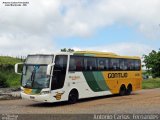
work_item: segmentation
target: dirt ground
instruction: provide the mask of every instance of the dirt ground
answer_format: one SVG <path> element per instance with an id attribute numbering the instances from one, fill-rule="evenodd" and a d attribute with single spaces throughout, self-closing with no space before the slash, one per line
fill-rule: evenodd
<path id="1" fill-rule="evenodd" d="M 142 114 L 146 113 L 150 114 L 155 113 L 160 113 L 160 88 L 156 88 L 158 89 L 142 90 L 135 92 L 128 96 L 121 96 L 115 95 L 100 97 L 87 99 L 79 100 L 78 103 L 74 104 L 71 105 L 66 102 L 56 103 L 42 103 L 25 100 L 20 99 L 16 100 L 1 100 L 0 103 L 0 114 L 8 113 L 9 114 L 94 114 L 105 113 L 110 114 L 108 113 L 113 113 L 130 114 L 128 113 L 135 114 Z"/>

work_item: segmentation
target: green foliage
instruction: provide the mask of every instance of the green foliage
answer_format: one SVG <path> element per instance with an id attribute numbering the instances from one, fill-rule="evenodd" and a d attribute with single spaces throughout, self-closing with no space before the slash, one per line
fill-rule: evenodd
<path id="1" fill-rule="evenodd" d="M 155 78 L 156 77 L 160 77 L 160 49 L 159 51 L 155 51 L 153 49 L 151 53 L 148 54 L 150 55 L 144 55 L 143 58 L 144 56 L 144 61 L 142 62 L 144 62 L 147 69 L 147 72 L 153 74 L 151 75 Z"/>
<path id="2" fill-rule="evenodd" d="M 69 48 L 69 49 L 64 48 L 60 50 L 62 51 L 60 52 L 74 52 L 74 49 Z"/>
<path id="3" fill-rule="evenodd" d="M 20 75 L 18 75 L 12 71 L 8 72 L 10 71 L 1 71 L 0 74 L 0 86 L 3 87 L 16 87 L 20 86 Z"/>
<path id="4" fill-rule="evenodd" d="M 21 59 L 14 58 L 12 57 L 8 57 L 0 56 L 0 87 L 16 87 L 20 85 L 20 75 L 17 75 L 14 71 L 14 65 L 17 63 L 22 62 Z"/>
<path id="5" fill-rule="evenodd" d="M 0 56 L 0 71 L 13 71 L 14 69 L 14 65 L 19 62 L 22 62 L 21 59 L 14 58 L 12 57 Z"/>
<path id="6" fill-rule="evenodd" d="M 21 62 L 21 59 L 19 59 L 7 56 L 0 56 L 0 64 L 13 65 L 17 63 L 17 62 Z"/>
<path id="7" fill-rule="evenodd" d="M 151 79 L 143 80 L 142 84 L 142 88 L 145 89 L 159 88 L 160 88 L 160 78 L 155 78 L 157 79 Z"/>
<path id="8" fill-rule="evenodd" d="M 6 76 L 1 73 L 0 74 L 0 88 L 8 87 L 10 85 L 8 85 Z"/>

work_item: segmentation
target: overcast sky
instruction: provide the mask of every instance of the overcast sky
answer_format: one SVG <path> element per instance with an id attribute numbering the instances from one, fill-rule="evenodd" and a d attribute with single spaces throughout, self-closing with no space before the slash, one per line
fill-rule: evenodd
<path id="1" fill-rule="evenodd" d="M 136 55 L 141 56 L 141 55 L 149 53 L 152 49 L 157 50 L 160 48 L 160 0 L 0 0 L 0 55 L 26 55 L 32 53 L 53 53 L 60 50 L 62 48 L 73 48 L 76 50 L 93 50 L 114 52 L 118 54 L 125 55 Z M 28 6 L 22 7 L 6 6 L 2 3 L 6 1 L 22 1 L 29 2 Z"/>

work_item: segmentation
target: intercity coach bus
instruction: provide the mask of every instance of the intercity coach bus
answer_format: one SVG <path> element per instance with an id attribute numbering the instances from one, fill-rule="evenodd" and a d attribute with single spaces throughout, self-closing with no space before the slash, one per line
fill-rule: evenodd
<path id="1" fill-rule="evenodd" d="M 108 95 L 112 94 L 129 95 L 133 91 L 140 90 L 142 81 L 141 61 L 139 57 L 132 56 L 122 56 L 112 53 L 103 52 L 87 51 L 77 51 L 72 53 L 68 52 L 61 52 L 59 53 L 46 55 L 42 54 L 28 55 L 24 63 L 17 63 L 15 66 L 15 72 L 21 75 L 21 84 L 22 82 L 21 91 L 21 97 L 24 99 L 43 102 L 50 102 L 69 101 L 69 103 L 75 103 L 79 99 L 100 96 Z M 23 64 L 22 72 L 18 73 L 18 68 L 19 64 Z"/>

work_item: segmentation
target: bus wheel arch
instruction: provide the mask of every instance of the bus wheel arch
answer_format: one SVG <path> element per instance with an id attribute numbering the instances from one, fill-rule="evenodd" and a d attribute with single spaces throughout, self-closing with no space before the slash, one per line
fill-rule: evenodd
<path id="1" fill-rule="evenodd" d="M 132 84 L 128 84 L 126 92 L 126 95 L 130 95 L 132 91 Z"/>
<path id="2" fill-rule="evenodd" d="M 71 105 L 72 104 L 76 103 L 79 97 L 79 93 L 77 89 L 75 88 L 73 88 L 69 93 L 68 97 L 68 101 Z"/>
<path id="3" fill-rule="evenodd" d="M 122 96 L 126 94 L 126 86 L 123 84 L 122 84 L 119 90 L 119 95 Z"/>

